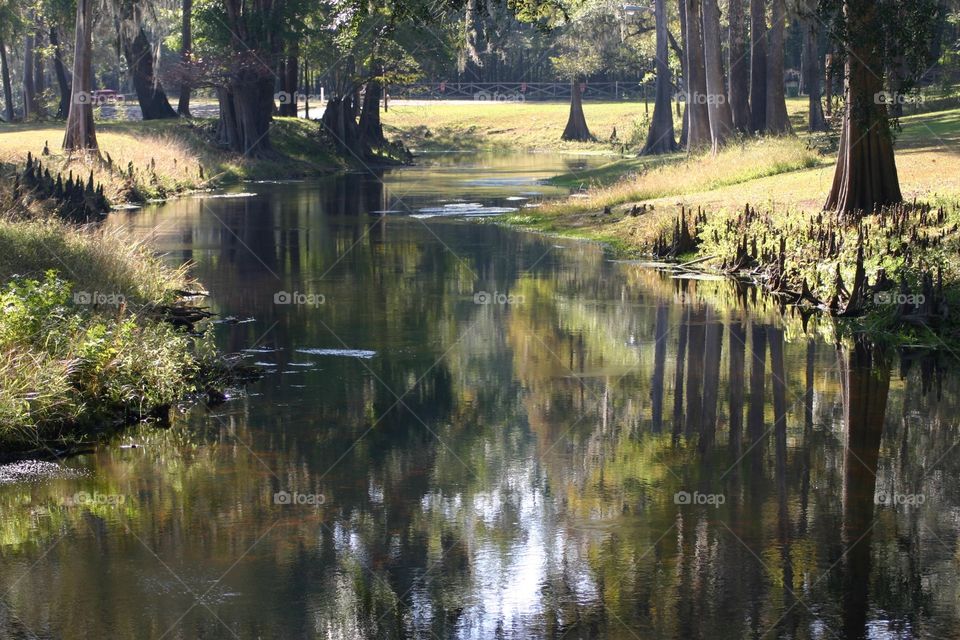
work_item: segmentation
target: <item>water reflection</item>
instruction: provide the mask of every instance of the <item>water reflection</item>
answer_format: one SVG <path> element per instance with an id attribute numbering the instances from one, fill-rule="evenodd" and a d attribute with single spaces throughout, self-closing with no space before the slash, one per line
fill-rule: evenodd
<path id="1" fill-rule="evenodd" d="M 70 464 L 85 476 L 0 486 L 1 628 L 10 637 L 211 638 L 529 638 L 951 637 L 957 625 L 957 520 L 957 377 L 942 378 L 937 394 L 928 369 L 882 357 L 859 344 L 839 349 L 802 330 L 800 320 L 721 282 L 671 280 L 637 266 L 609 263 L 596 246 L 515 234 L 492 226 L 365 215 L 365 209 L 392 207 L 390 178 L 384 188 L 361 177 L 268 189 L 269 197 L 181 202 L 113 221 L 154 235 L 174 261 L 192 258 L 218 312 L 257 321 L 218 327 L 223 346 L 272 365 L 277 372 L 220 407 L 194 410 L 166 431 L 142 429 Z M 275 305 L 277 291 L 324 294 L 321 305 Z M 275 494 L 284 491 L 325 497 L 320 505 L 277 504 Z M 318 355 L 310 349 L 362 349 L 376 352 L 370 359 Z M 476 304 L 475 291 L 509 293 L 511 303 Z M 427 183 L 405 198 L 415 207 L 437 197 Z M 87 496 L 124 496 L 123 503 L 67 501 L 81 491 Z M 450 166 L 440 181 L 452 185 L 458 176 Z"/>

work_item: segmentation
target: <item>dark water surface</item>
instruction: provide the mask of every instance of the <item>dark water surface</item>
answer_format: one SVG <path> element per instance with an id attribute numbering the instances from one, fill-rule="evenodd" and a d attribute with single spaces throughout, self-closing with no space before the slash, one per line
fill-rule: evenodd
<path id="1" fill-rule="evenodd" d="M 253 197 L 189 199 L 112 218 L 112 223 L 153 238 L 173 263 L 191 260 L 216 312 L 242 322 L 217 325 L 218 342 L 275 371 L 217 408 L 195 408 L 167 430 L 138 428 L 92 454 L 69 460 L 63 473 L 7 474 L 0 488 L 0 638 L 169 638 L 960 638 L 957 541 L 960 516 L 960 385 L 955 374 L 937 378 L 923 366 L 828 343 L 763 301 L 750 301 L 725 282 L 671 279 L 641 266 L 610 262 L 597 246 L 438 217 L 420 219 L 370 211 L 436 209 L 452 204 L 523 206 L 555 192 L 534 181 L 588 161 L 548 156 L 450 158 L 376 178 L 358 175 L 302 183 L 242 185 Z"/>

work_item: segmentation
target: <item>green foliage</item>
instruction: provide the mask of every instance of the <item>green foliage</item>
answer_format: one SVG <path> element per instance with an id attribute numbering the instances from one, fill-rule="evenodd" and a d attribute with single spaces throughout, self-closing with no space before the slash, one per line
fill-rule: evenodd
<path id="1" fill-rule="evenodd" d="M 215 354 L 209 333 L 195 337 L 159 320 L 149 309 L 169 295 L 165 287 L 182 283 L 182 275 L 159 264 L 142 250 L 116 254 L 122 244 L 58 227 L 60 236 L 69 236 L 73 251 L 65 251 L 59 260 L 49 253 L 46 262 L 64 268 L 64 273 L 50 268 L 36 275 L 0 274 L 5 281 L 0 296 L 0 448 L 35 447 L 46 441 L 106 430 L 131 417 L 143 416 L 156 407 L 170 404 L 197 389 L 208 372 L 215 368 Z M 84 287 L 98 287 L 100 292 L 110 291 L 108 283 L 127 283 L 128 303 L 122 293 L 111 294 L 106 304 L 92 304 L 64 274 L 74 271 L 84 259 L 92 259 L 97 270 L 111 269 L 94 279 L 88 268 L 80 278 Z M 0 245 L 34 240 L 45 231 L 51 233 L 56 225 L 29 223 L 0 223 Z M 112 263 L 99 254 L 114 251 Z M 141 261 L 153 267 L 145 269 L 135 263 Z"/>

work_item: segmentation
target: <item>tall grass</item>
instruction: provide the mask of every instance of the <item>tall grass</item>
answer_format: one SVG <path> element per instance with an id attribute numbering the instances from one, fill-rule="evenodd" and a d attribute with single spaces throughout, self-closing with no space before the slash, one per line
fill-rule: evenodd
<path id="1" fill-rule="evenodd" d="M 175 299 L 175 291 L 193 286 L 185 269 L 168 268 L 144 246 L 121 233 L 76 229 L 53 221 L 0 221 L 0 373 L 0 449 L 22 449 L 98 432 L 173 402 L 197 388 L 203 369 L 214 360 L 209 336 L 191 336 L 159 321 L 152 310 Z"/>
<path id="2" fill-rule="evenodd" d="M 742 183 L 764 177 L 817 166 L 825 161 L 816 151 L 809 149 L 804 141 L 793 137 L 768 137 L 728 145 L 717 154 L 706 153 L 687 156 L 679 161 L 654 164 L 647 169 L 607 186 L 597 186 L 582 196 L 561 201 L 545 208 L 544 213 L 570 213 L 599 210 L 605 207 L 709 190 Z M 574 177 L 564 176 L 567 181 Z"/>
<path id="3" fill-rule="evenodd" d="M 269 132 L 277 154 L 267 159 L 248 159 L 219 147 L 215 140 L 215 122 L 211 120 L 170 120 L 143 122 L 109 122 L 96 125 L 102 159 L 62 154 L 59 146 L 63 136 L 62 124 L 37 123 L 5 126 L 0 137 L 0 162 L 21 164 L 29 152 L 38 157 L 53 171 L 69 172 L 85 177 L 92 171 L 96 182 L 104 184 L 107 197 L 114 203 L 164 197 L 190 190 L 255 178 L 269 179 L 317 174 L 343 168 L 344 160 L 337 157 L 329 141 L 322 136 L 319 123 L 304 119 L 276 118 Z"/>

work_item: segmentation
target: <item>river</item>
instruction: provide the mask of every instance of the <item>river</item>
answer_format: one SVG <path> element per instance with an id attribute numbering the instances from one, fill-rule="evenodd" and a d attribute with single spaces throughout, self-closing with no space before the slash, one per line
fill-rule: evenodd
<path id="1" fill-rule="evenodd" d="M 728 282 L 672 278 L 639 264 L 612 261 L 597 244 L 524 233 L 461 218 L 536 204 L 560 191 L 539 183 L 546 176 L 596 165 L 601 159 L 545 155 L 449 156 L 429 156 L 416 167 L 303 181 L 256 183 L 111 216 L 109 223 L 151 240 L 173 264 L 193 261 L 195 276 L 209 288 L 218 345 L 269 372 L 216 407 L 194 406 L 165 429 L 140 426 L 46 474 L 0 478 L 0 637 L 117 639 L 272 638 L 960 638 L 958 377 L 919 359 L 829 343 L 825 326 Z"/>

